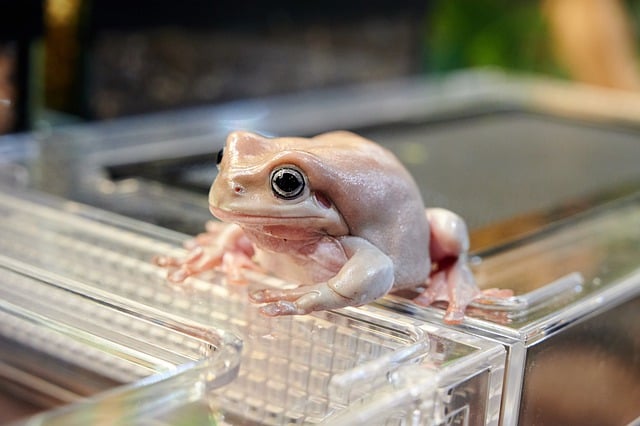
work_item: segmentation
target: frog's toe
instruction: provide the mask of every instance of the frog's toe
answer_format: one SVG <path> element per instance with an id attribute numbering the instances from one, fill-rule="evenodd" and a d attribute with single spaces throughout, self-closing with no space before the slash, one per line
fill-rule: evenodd
<path id="1" fill-rule="evenodd" d="M 167 278 L 170 282 L 175 283 L 181 283 L 185 281 L 188 277 L 192 275 L 189 272 L 186 268 L 178 268 L 178 269 L 171 271 L 167 274 Z"/>
<path id="2" fill-rule="evenodd" d="M 156 255 L 151 260 L 154 265 L 161 267 L 171 267 L 178 266 L 182 263 L 176 258 L 171 256 L 161 255 Z"/>
<path id="3" fill-rule="evenodd" d="M 251 302 L 256 303 L 265 303 L 276 302 L 284 299 L 284 295 L 282 291 L 278 290 L 268 289 L 262 289 L 249 292 L 249 298 Z"/>
<path id="4" fill-rule="evenodd" d="M 490 289 L 483 289 L 481 294 L 477 297 L 480 299 L 485 298 L 491 298 L 502 299 L 509 298 L 514 296 L 514 290 L 510 289 L 488 288 Z"/>
<path id="5" fill-rule="evenodd" d="M 430 278 L 428 285 L 425 290 L 421 292 L 418 296 L 413 299 L 413 302 L 421 306 L 429 306 L 437 300 L 448 300 L 446 291 L 447 287 L 446 275 L 444 271 L 439 271 Z"/>
<path id="6" fill-rule="evenodd" d="M 458 324 L 462 323 L 465 317 L 465 312 L 466 306 L 463 308 L 455 307 L 450 304 L 444 316 L 444 322 L 448 324 Z"/>
<path id="7" fill-rule="evenodd" d="M 249 299 L 254 303 L 261 303 L 266 304 L 259 309 L 264 314 L 268 316 L 293 315 L 299 315 L 306 314 L 315 310 L 315 303 L 312 302 L 316 293 L 310 292 L 302 287 L 298 288 L 282 290 L 278 289 L 267 289 L 257 290 L 249 293 Z"/>
<path id="8" fill-rule="evenodd" d="M 259 309 L 261 313 L 267 316 L 273 317 L 285 315 L 299 315 L 307 313 L 307 312 L 299 308 L 299 306 L 294 302 L 283 300 L 275 302 L 266 304 Z"/>
<path id="9" fill-rule="evenodd" d="M 299 286 L 299 287 L 288 289 L 279 289 L 269 288 L 257 290 L 250 292 L 249 295 L 250 300 L 255 303 L 266 303 L 282 301 L 295 301 L 303 296 L 312 292 L 312 288 L 308 286 Z"/>

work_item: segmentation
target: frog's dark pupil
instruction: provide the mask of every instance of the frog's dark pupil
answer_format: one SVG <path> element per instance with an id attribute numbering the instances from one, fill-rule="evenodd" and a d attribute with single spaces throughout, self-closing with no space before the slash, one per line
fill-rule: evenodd
<path id="1" fill-rule="evenodd" d="M 219 150 L 217 154 L 216 164 L 219 165 L 221 163 L 224 153 L 224 148 L 223 148 Z"/>
<path id="2" fill-rule="evenodd" d="M 276 184 L 283 192 L 290 193 L 294 192 L 299 187 L 300 183 L 297 177 L 291 173 L 285 172 L 276 178 Z"/>

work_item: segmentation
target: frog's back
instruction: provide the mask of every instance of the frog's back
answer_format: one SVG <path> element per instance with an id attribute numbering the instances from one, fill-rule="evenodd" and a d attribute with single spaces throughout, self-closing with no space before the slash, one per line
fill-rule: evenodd
<path id="1" fill-rule="evenodd" d="M 401 163 L 390 151 L 371 141 L 349 132 L 330 132 L 308 140 L 313 145 L 309 148 L 312 153 L 322 159 L 323 168 L 322 173 L 314 177 L 312 185 L 325 193 L 336 205 L 348 225 L 351 234 L 366 239 L 391 257 L 396 271 L 396 287 L 422 284 L 428 277 L 431 267 L 429 255 L 429 227 L 419 189 L 411 175 Z"/>

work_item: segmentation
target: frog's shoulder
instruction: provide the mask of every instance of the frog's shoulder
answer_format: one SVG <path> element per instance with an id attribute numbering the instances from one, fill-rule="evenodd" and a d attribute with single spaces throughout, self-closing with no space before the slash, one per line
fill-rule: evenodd
<path id="1" fill-rule="evenodd" d="M 385 221 L 387 226 L 391 216 L 395 217 L 397 213 L 384 213 L 392 211 L 410 212 L 413 216 L 424 216 L 424 206 L 418 187 L 411 175 L 394 154 L 376 143 L 350 132 L 339 131 L 323 134 L 306 140 L 304 150 L 308 149 L 310 153 L 305 161 L 307 173 L 315 189 L 323 192 L 334 202 L 352 230 L 362 226 L 384 226 Z"/>

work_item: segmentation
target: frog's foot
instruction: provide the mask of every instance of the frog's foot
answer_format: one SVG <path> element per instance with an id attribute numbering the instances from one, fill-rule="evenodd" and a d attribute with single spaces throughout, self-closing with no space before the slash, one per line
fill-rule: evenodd
<path id="1" fill-rule="evenodd" d="M 152 259 L 153 263 L 167 269 L 167 279 L 172 282 L 176 283 L 180 283 L 184 281 L 189 277 L 214 268 L 218 266 L 222 263 L 222 256 L 212 256 L 204 247 L 196 246 L 189 251 L 186 257 L 181 258 L 168 256 L 157 256 Z"/>
<path id="2" fill-rule="evenodd" d="M 514 296 L 514 293 L 512 289 L 507 289 L 492 288 L 488 289 L 483 289 L 480 295 L 475 299 L 481 301 L 484 299 L 488 299 L 489 301 L 495 299 L 504 299 L 509 298 Z"/>
<path id="3" fill-rule="evenodd" d="M 248 296 L 252 302 L 265 305 L 260 308 L 260 312 L 267 316 L 271 317 L 285 315 L 300 315 L 307 314 L 314 311 L 339 308 L 353 304 L 351 300 L 342 296 L 335 291 L 326 283 L 320 283 L 315 285 L 301 286 L 291 289 L 264 289 L 251 292 Z"/>
<path id="4" fill-rule="evenodd" d="M 259 269 L 252 260 L 254 249 L 252 244 L 244 234 L 240 226 L 222 224 L 212 221 L 207 224 L 207 231 L 184 243 L 184 247 L 189 251 L 184 257 L 160 256 L 153 257 L 152 263 L 167 269 L 167 277 L 169 281 L 176 283 L 183 282 L 189 277 L 221 266 L 232 282 L 243 282 L 241 270 L 249 268 Z"/>
<path id="5" fill-rule="evenodd" d="M 444 317 L 444 322 L 450 324 L 458 324 L 463 321 L 466 308 L 474 299 L 478 297 L 481 293 L 477 286 L 472 273 L 463 256 L 447 267 L 439 270 L 430 277 L 426 290 L 414 299 L 415 303 L 422 306 L 428 306 L 437 301 L 445 301 L 449 303 Z"/>

